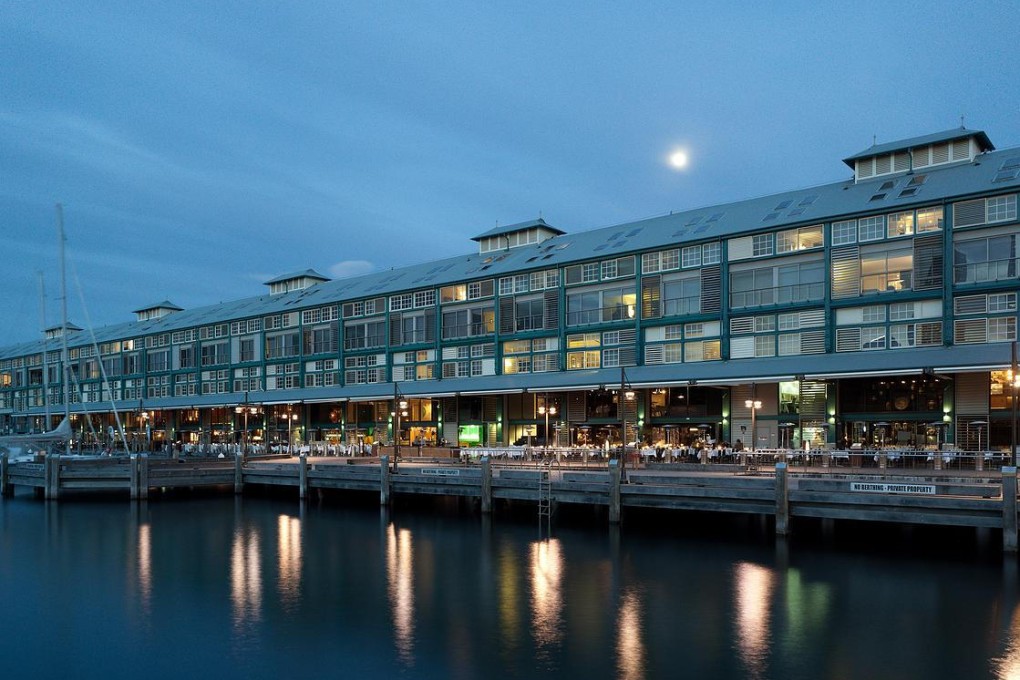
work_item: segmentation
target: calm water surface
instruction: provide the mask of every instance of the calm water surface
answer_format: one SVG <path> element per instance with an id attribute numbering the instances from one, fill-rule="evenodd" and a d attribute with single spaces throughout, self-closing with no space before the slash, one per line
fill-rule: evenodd
<path id="1" fill-rule="evenodd" d="M 778 545 L 751 519 L 693 533 L 648 525 L 666 521 L 707 522 L 703 517 L 674 515 L 629 516 L 622 531 L 612 531 L 597 516 L 556 522 L 551 537 L 540 535 L 537 522 L 498 514 L 490 523 L 471 513 L 311 504 L 268 498 L 207 498 L 160 500 L 134 506 L 125 500 L 49 503 L 22 496 L 0 502 L 0 665 L 2 677 L 439 678 L 1020 678 L 1020 617 L 1016 563 L 997 556 L 994 534 L 985 550 L 971 532 L 954 534 L 959 551 L 930 550 L 933 539 L 900 533 L 876 549 L 856 535 L 837 540 L 815 537 Z"/>

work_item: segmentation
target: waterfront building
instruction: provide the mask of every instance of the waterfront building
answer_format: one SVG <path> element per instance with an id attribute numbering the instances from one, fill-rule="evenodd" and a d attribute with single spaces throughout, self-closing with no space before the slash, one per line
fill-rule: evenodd
<path id="1" fill-rule="evenodd" d="M 275 278 L 259 296 L 186 310 L 167 300 L 135 310 L 135 320 L 86 333 L 69 324 L 48 331 L 46 338 L 0 348 L 0 432 L 46 430 L 44 403 L 61 412 L 66 379 L 75 432 L 86 441 L 106 442 L 112 435 L 114 403 L 136 444 L 183 444 L 307 442 L 448 442 L 459 446 L 508 444 L 530 436 L 560 444 L 721 441 L 764 447 L 815 445 L 1009 447 L 1015 387 L 1008 374 L 1017 331 L 1020 149 L 996 150 L 985 132 L 960 128 L 868 148 L 843 160 L 852 175 L 843 181 L 574 233 L 536 219 L 476 235 L 473 253 L 337 281 L 309 269 Z M 66 363 L 58 340 L 67 339 Z"/>

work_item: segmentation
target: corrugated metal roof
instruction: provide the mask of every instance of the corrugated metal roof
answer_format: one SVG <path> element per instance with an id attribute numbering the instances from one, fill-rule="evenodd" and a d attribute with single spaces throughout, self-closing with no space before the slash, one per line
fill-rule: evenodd
<path id="1" fill-rule="evenodd" d="M 912 138 L 874 145 L 859 153 L 843 159 L 847 165 L 854 168 L 854 161 L 896 151 L 901 151 L 922 146 L 946 142 L 968 137 L 975 137 L 982 151 L 990 151 L 996 149 L 984 131 L 976 130 L 969 130 L 963 127 L 953 129 Z"/>
<path id="2" fill-rule="evenodd" d="M 1004 161 L 1018 156 L 1015 148 L 981 154 L 971 163 L 932 167 L 922 173 L 890 175 L 855 183 L 853 179 L 730 203 L 687 210 L 637 221 L 552 237 L 539 244 L 519 247 L 496 253 L 472 253 L 340 280 L 329 280 L 303 290 L 274 295 L 263 295 L 181 311 L 156 319 L 95 328 L 96 342 L 129 338 L 223 322 L 438 287 L 455 283 L 518 274 L 615 256 L 699 243 L 783 228 L 810 225 L 854 215 L 878 214 L 907 208 L 941 204 L 945 199 L 957 199 L 1020 188 L 1020 177 L 992 183 Z M 0 359 L 39 352 L 41 341 L 0 348 Z M 924 181 L 912 195 L 900 196 L 910 179 L 924 175 Z M 887 182 L 894 182 L 892 189 L 879 191 Z M 83 338 L 73 345 L 77 346 L 91 342 Z"/>

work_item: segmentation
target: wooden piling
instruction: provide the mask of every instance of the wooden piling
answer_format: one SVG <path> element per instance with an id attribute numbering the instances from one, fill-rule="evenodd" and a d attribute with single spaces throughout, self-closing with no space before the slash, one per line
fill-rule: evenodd
<path id="1" fill-rule="evenodd" d="M 234 489 L 235 494 L 241 494 L 243 490 L 243 454 L 239 452 L 235 454 L 235 460 Z"/>
<path id="2" fill-rule="evenodd" d="M 618 524 L 621 520 L 621 471 L 618 459 L 609 460 L 609 473 L 610 477 L 609 492 L 609 522 L 612 524 Z"/>
<path id="3" fill-rule="evenodd" d="M 12 490 L 9 481 L 9 458 L 8 453 L 4 452 L 0 454 L 0 496 L 6 497 L 12 495 Z"/>
<path id="4" fill-rule="evenodd" d="M 1003 551 L 1007 553 L 1016 553 L 1018 548 L 1017 517 L 1017 466 L 1002 466 L 1002 505 L 1003 517 L 1002 521 L 1003 541 Z"/>
<path id="5" fill-rule="evenodd" d="M 299 455 L 299 498 L 304 501 L 307 497 L 308 491 L 308 476 L 307 455 L 303 453 Z"/>
<path id="6" fill-rule="evenodd" d="M 135 453 L 131 453 L 129 459 L 129 477 L 130 497 L 133 501 L 139 499 L 139 454 Z"/>
<path id="7" fill-rule="evenodd" d="M 775 466 L 776 520 L 776 534 L 779 536 L 786 536 L 789 532 L 788 476 L 788 464 L 785 462 L 778 462 Z"/>
<path id="8" fill-rule="evenodd" d="M 57 500 L 59 496 L 60 456 L 55 454 L 47 454 L 44 465 L 44 488 L 45 486 L 44 496 L 46 500 Z"/>
<path id="9" fill-rule="evenodd" d="M 140 455 L 139 466 L 139 500 L 147 500 L 149 488 L 149 453 L 144 453 Z"/>
<path id="10" fill-rule="evenodd" d="M 486 516 L 492 512 L 492 473 L 490 457 L 485 455 L 481 460 L 481 513 Z"/>
<path id="11" fill-rule="evenodd" d="M 380 458 L 380 505 L 389 506 L 391 498 L 390 487 L 390 479 L 389 456 L 385 455 Z"/>

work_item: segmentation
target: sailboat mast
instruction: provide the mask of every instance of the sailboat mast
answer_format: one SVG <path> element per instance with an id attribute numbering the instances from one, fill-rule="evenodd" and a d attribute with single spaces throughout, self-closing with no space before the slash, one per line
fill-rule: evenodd
<path id="1" fill-rule="evenodd" d="M 61 315 L 62 328 L 61 333 L 61 360 L 63 383 L 63 394 L 64 416 L 69 419 L 69 397 L 70 377 L 67 342 L 67 305 L 65 251 L 65 238 L 63 220 L 63 211 L 62 204 L 56 203 L 56 210 L 58 227 L 61 274 L 61 302 L 62 306 Z"/>
<path id="2" fill-rule="evenodd" d="M 40 308 L 40 329 L 43 334 L 42 357 L 42 374 L 44 392 L 43 395 L 43 400 L 45 411 L 45 424 L 42 431 L 47 431 L 51 428 L 50 418 L 50 414 L 48 372 L 48 344 L 46 336 L 45 303 L 45 295 L 44 276 L 42 271 L 38 272 L 39 282 Z"/>

